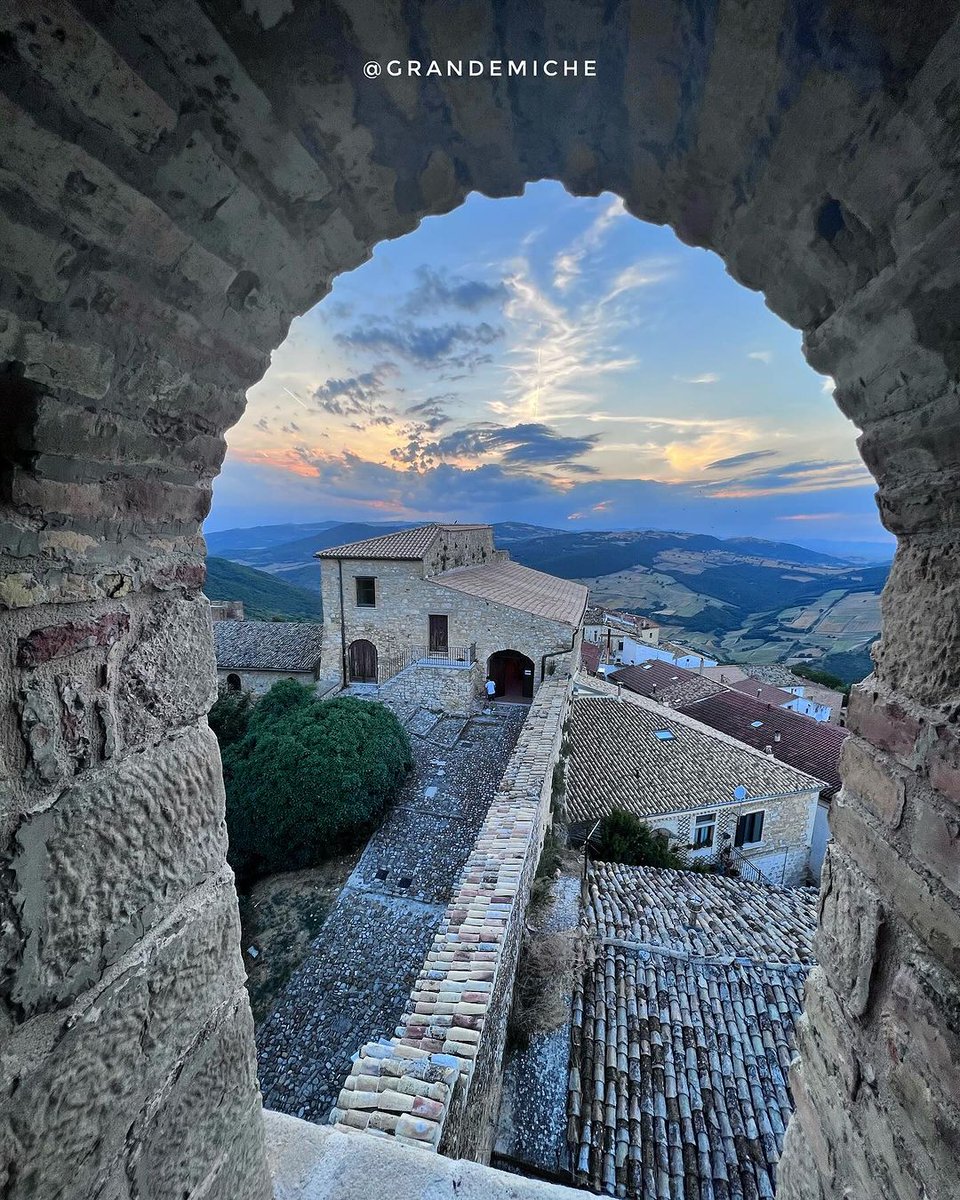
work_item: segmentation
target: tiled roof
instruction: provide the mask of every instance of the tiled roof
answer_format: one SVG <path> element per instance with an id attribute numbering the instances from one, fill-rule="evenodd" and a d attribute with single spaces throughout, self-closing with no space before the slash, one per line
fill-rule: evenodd
<path id="1" fill-rule="evenodd" d="M 652 698 L 663 704 L 678 706 L 723 690 L 722 685 L 695 672 L 660 659 L 652 659 L 644 663 L 623 668 L 611 674 L 611 679 L 638 694 Z"/>
<path id="2" fill-rule="evenodd" d="M 600 667 L 601 651 L 600 645 L 584 640 L 581 645 L 581 663 L 584 669 L 595 675 Z"/>
<path id="3" fill-rule="evenodd" d="M 769 705 L 730 689 L 682 706 L 682 712 L 740 741 L 761 749 L 770 745 L 776 758 L 782 762 L 812 774 L 826 782 L 826 792 L 829 796 L 839 790 L 840 782 L 838 762 L 842 745 L 850 731 L 827 722 L 817 722 L 808 717 Z M 778 730 L 781 735 L 778 741 L 774 735 Z"/>
<path id="4" fill-rule="evenodd" d="M 659 628 L 659 623 L 648 617 L 617 610 L 610 610 L 595 606 L 591 606 L 586 610 L 584 618 L 585 624 L 624 626 L 626 631 L 632 628 L 637 630 Z"/>
<path id="5" fill-rule="evenodd" d="M 373 559 L 415 560 L 424 557 L 442 526 L 434 523 L 324 549 L 317 552 L 315 557 L 323 559 L 350 558 Z"/>
<path id="6" fill-rule="evenodd" d="M 781 707 L 796 700 L 796 696 L 782 688 L 765 683 L 754 677 L 749 676 L 745 679 L 731 684 L 734 689 L 765 703 Z"/>
<path id="7" fill-rule="evenodd" d="M 585 607 L 588 591 L 584 585 L 547 574 L 511 561 L 498 561 L 482 565 L 459 568 L 431 577 L 428 582 L 575 627 L 579 626 Z"/>
<path id="8" fill-rule="evenodd" d="M 587 926 L 596 938 L 597 958 L 584 974 L 574 995 L 568 1099 L 568 1140 L 578 1182 L 596 1191 L 648 1200 L 694 1197 L 727 1200 L 772 1197 L 785 1128 L 794 1106 L 787 1074 L 796 1049 L 795 1025 L 802 1009 L 804 980 L 811 961 L 810 941 L 815 923 L 815 895 L 681 872 L 599 865 L 588 872 Z M 691 898 L 703 904 L 694 929 L 689 928 Z"/>
<path id="9" fill-rule="evenodd" d="M 669 709 L 638 696 L 591 695 L 580 691 L 575 697 L 570 718 L 570 754 L 568 764 L 567 808 L 572 823 L 598 819 L 616 807 L 644 817 L 734 804 L 733 788 L 745 785 L 750 799 L 787 795 L 820 786 L 820 781 Z M 671 735 L 662 740 L 657 733 Z"/>
<path id="10" fill-rule="evenodd" d="M 809 888 L 781 889 L 726 876 L 697 874 L 684 871 L 595 863 L 589 868 L 588 921 L 604 936 L 667 949 L 673 952 L 703 957 L 723 956 L 746 957 L 772 963 L 813 963 L 812 941 L 816 918 L 816 891 Z M 699 899 L 701 906 L 695 927 L 690 921 L 689 898 Z"/>
<path id="11" fill-rule="evenodd" d="M 778 687 L 806 686 L 807 681 L 797 675 L 784 664 L 776 663 L 772 664 L 744 664 L 743 668 L 747 675 L 762 682 Z"/>
<path id="12" fill-rule="evenodd" d="M 321 658 L 323 626 L 318 623 L 296 622 L 267 622 L 223 620 L 213 623 L 217 667 L 221 670 L 273 670 L 303 672 L 314 671 Z"/>

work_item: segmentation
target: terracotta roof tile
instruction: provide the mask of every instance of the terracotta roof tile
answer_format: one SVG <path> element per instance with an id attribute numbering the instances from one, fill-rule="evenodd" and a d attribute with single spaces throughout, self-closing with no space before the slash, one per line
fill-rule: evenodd
<path id="1" fill-rule="evenodd" d="M 812 774 L 825 781 L 828 796 L 840 788 L 839 763 L 840 750 L 850 731 L 828 722 L 819 722 L 802 715 L 764 703 L 734 690 L 726 689 L 720 693 L 681 706 L 682 712 L 749 745 L 762 749 L 767 745 L 772 746 L 774 756 L 782 762 Z M 780 739 L 776 740 L 775 733 L 780 732 Z"/>
<path id="2" fill-rule="evenodd" d="M 596 864 L 587 879 L 587 926 L 597 945 L 597 957 L 578 982 L 573 1002 L 567 1136 L 577 1181 L 599 1192 L 640 1198 L 709 1196 L 717 1200 L 771 1197 L 785 1129 L 793 1107 L 787 1071 L 795 1054 L 795 1025 L 801 1011 L 804 979 L 812 961 L 810 945 L 815 921 L 815 896 L 811 891 L 788 891 L 686 873 Z M 694 926 L 690 916 L 690 900 L 702 904 Z"/>
<path id="3" fill-rule="evenodd" d="M 659 659 L 652 659 L 644 663 L 623 668 L 611 674 L 609 678 L 636 693 L 656 700 L 660 703 L 677 706 L 723 690 L 722 685 L 693 671 Z"/>
<path id="4" fill-rule="evenodd" d="M 571 822 L 578 823 L 603 817 L 614 806 L 644 817 L 734 804 L 733 788 L 745 785 L 750 799 L 787 795 L 820 786 L 821 781 L 670 709 L 638 696 L 591 695 L 582 691 L 575 695 L 570 718 L 570 754 L 568 762 L 567 809 Z"/>
<path id="5" fill-rule="evenodd" d="M 538 571 L 508 560 L 455 569 L 432 577 L 430 583 L 479 597 L 503 605 L 575 627 L 579 626 L 586 604 L 588 589 L 583 585 Z"/>
<path id="6" fill-rule="evenodd" d="M 315 558 L 326 559 L 346 558 L 415 560 L 423 557 L 443 526 L 437 524 L 429 524 L 323 549 L 315 554 Z"/>

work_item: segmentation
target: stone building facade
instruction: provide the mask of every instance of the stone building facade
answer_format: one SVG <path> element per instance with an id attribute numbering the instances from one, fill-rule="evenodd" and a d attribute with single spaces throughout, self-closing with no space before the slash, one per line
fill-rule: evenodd
<path id="1" fill-rule="evenodd" d="M 786 887 L 805 885 L 820 877 L 820 862 L 813 855 L 815 831 L 820 820 L 821 781 L 656 702 L 598 680 L 576 680 L 570 722 L 564 812 L 574 834 L 585 838 L 597 821 L 615 808 L 629 812 L 666 836 L 691 862 L 725 860 L 743 877 Z"/>
<path id="2" fill-rule="evenodd" d="M 498 695 L 530 700 L 536 687 L 569 656 L 578 657 L 587 588 L 517 565 L 495 548 L 491 526 L 433 526 L 422 527 L 320 551 L 324 631 L 323 681 L 384 683 L 415 661 L 440 665 L 477 662 L 484 677 L 488 673 L 497 681 Z M 510 679 L 498 679 L 498 662 L 510 662 Z"/>
<path id="3" fill-rule="evenodd" d="M 954 1200 L 960 1123 L 960 917 L 956 832 L 960 815 L 960 673 L 957 353 L 960 17 L 954 2 L 692 6 L 671 0 L 564 6 L 546 23 L 539 7 L 484 0 L 468 7 L 427 4 L 391 10 L 329 2 L 59 4 L 22 0 L 0 14 L 0 393 L 4 426 L 0 472 L 1 777 L 3 806 L 2 1169 L 10 1200 L 45 1191 L 61 1200 L 124 1195 L 259 1200 L 271 1194 L 230 874 L 224 872 L 223 797 L 216 745 L 205 730 L 215 677 L 200 533 L 230 428 L 290 325 L 379 244 L 461 204 L 469 194 L 519 195 L 530 180 L 559 179 L 573 195 L 617 194 L 634 217 L 671 225 L 684 241 L 716 251 L 735 280 L 762 292 L 770 309 L 800 331 L 808 362 L 834 380 L 837 405 L 856 425 L 884 524 L 898 539 L 872 677 L 853 692 L 820 907 L 820 924 L 792 1086 L 798 1102 L 778 1169 L 778 1200 Z M 527 45 L 618 66 L 582 80 L 364 77 L 369 59 L 500 59 Z M 195 783 L 188 809 L 202 857 L 185 867 L 174 810 L 184 802 L 185 758 Z"/>

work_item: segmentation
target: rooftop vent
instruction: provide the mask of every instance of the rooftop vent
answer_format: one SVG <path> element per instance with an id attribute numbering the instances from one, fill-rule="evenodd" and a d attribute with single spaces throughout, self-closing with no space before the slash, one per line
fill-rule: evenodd
<path id="1" fill-rule="evenodd" d="M 696 896 L 690 896 L 688 902 L 688 924 L 690 928 L 697 928 L 701 911 L 703 906 L 702 900 Z"/>
<path id="2" fill-rule="evenodd" d="M 782 740 L 782 735 L 780 730 L 774 730 L 774 742 L 778 743 Z"/>

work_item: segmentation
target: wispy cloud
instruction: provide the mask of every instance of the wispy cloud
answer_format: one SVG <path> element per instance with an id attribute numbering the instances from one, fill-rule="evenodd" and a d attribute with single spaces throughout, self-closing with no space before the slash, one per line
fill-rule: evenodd
<path id="1" fill-rule="evenodd" d="M 748 359 L 762 362 L 769 365 L 773 358 L 773 352 L 768 350 L 759 350 L 757 351 L 752 351 L 747 354 Z"/>
<path id="2" fill-rule="evenodd" d="M 503 330 L 484 322 L 474 325 L 459 323 L 423 326 L 407 320 L 384 322 L 378 325 L 362 325 L 336 335 L 336 340 L 343 348 L 363 350 L 381 354 L 395 354 L 420 367 L 452 367 L 473 368 L 490 358 L 480 353 L 482 348 L 488 347 L 503 336 Z"/>
<path id="3" fill-rule="evenodd" d="M 610 229 L 619 219 L 629 216 L 620 198 L 611 198 L 584 232 L 567 247 L 556 255 L 553 265 L 553 287 L 562 292 L 568 290 L 580 276 L 585 260 L 596 252 Z"/>
<path id="4" fill-rule="evenodd" d="M 711 470 L 736 468 L 757 460 L 776 456 L 778 452 L 770 449 L 747 452 L 718 460 L 707 464 L 704 469 Z"/>
<path id="5" fill-rule="evenodd" d="M 719 381 L 720 377 L 717 373 L 706 372 L 691 377 L 677 376 L 673 376 L 677 381 L 689 384 L 704 385 L 714 384 Z"/>
<path id="6" fill-rule="evenodd" d="M 507 297 L 507 291 L 502 281 L 492 283 L 478 279 L 466 279 L 460 276 L 453 276 L 424 265 L 417 269 L 418 284 L 402 304 L 403 310 L 413 315 L 419 315 L 425 312 L 435 312 L 439 308 L 447 307 L 473 313 L 486 306 L 496 303 L 503 304 Z"/>

